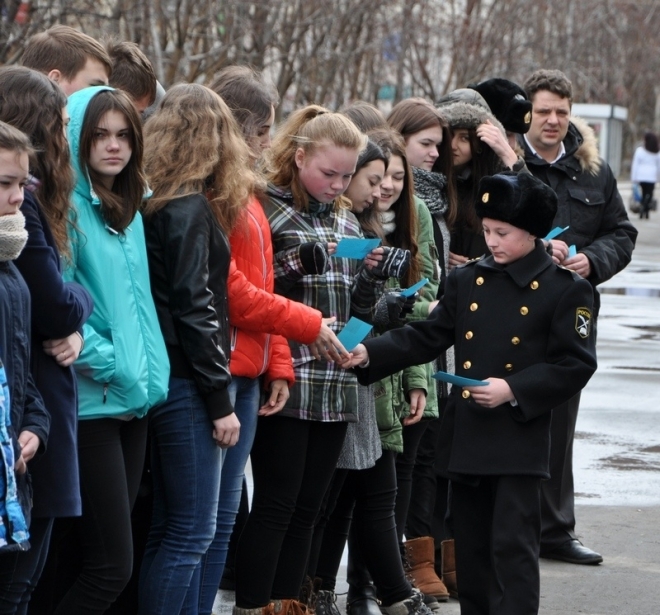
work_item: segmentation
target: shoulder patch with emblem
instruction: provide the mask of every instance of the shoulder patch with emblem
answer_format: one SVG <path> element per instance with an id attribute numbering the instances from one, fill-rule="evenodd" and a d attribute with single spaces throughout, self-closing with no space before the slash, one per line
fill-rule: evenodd
<path id="1" fill-rule="evenodd" d="M 585 307 L 578 307 L 576 311 L 575 328 L 580 337 L 587 339 L 590 335 L 592 324 L 592 315 L 590 310 Z"/>

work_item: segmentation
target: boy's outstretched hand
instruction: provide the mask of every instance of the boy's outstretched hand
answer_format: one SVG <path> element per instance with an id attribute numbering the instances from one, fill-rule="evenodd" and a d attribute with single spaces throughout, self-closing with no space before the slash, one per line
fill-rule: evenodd
<path id="1" fill-rule="evenodd" d="M 508 384 L 504 379 L 496 378 L 489 378 L 485 380 L 490 383 L 488 386 L 463 387 L 469 391 L 473 400 L 480 405 L 489 408 L 494 408 L 500 405 L 514 400 L 514 396 Z"/>
<path id="2" fill-rule="evenodd" d="M 366 347 L 362 344 L 358 344 L 350 353 L 348 359 L 342 356 L 342 360 L 337 362 L 339 366 L 345 369 L 349 369 L 360 365 L 367 362 L 369 358 Z"/>

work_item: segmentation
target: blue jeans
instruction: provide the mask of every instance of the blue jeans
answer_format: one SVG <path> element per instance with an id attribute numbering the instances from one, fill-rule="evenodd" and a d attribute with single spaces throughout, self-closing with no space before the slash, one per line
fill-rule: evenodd
<path id="1" fill-rule="evenodd" d="M 239 442 L 233 447 L 223 451 L 223 463 L 221 476 L 220 495 L 218 504 L 216 533 L 212 543 L 202 560 L 201 571 L 201 589 L 199 605 L 199 615 L 210 615 L 224 569 L 229 543 L 240 502 L 245 467 L 252 447 L 256 430 L 260 396 L 260 380 L 234 376 L 228 390 L 237 416 L 241 425 Z"/>
<path id="2" fill-rule="evenodd" d="M 213 438 L 213 426 L 194 381 L 180 378 L 170 378 L 168 400 L 150 412 L 151 454 L 154 498 L 152 523 L 140 573 L 139 600 L 141 615 L 168 615 L 188 612 L 183 607 L 187 592 L 198 596 L 199 587 L 193 587 L 194 574 L 215 533 L 222 460 L 222 452 Z"/>

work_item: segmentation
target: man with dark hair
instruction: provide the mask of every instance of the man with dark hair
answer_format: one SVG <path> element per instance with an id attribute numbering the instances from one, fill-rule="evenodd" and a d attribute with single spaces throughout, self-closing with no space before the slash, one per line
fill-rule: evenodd
<path id="1" fill-rule="evenodd" d="M 554 260 L 588 280 L 594 287 L 612 277 L 630 262 L 638 231 L 630 223 L 610 166 L 599 157 L 596 139 L 592 129 L 583 121 L 571 116 L 572 84 L 562 72 L 557 70 L 538 70 L 524 83 L 524 88 L 533 105 L 532 120 L 528 133 L 520 138 L 528 170 L 556 191 L 560 204 L 553 224 L 562 228 L 568 227 L 560 236 L 547 242 Z M 574 494 L 572 467 L 573 442 L 580 398 L 579 394 L 553 410 L 550 467 L 551 479 L 542 483 L 541 496 L 542 523 L 541 556 L 577 564 L 597 564 L 603 561 L 601 555 L 582 545 L 575 535 Z M 595 289 L 594 318 L 599 308 L 599 296 Z"/>
<path id="2" fill-rule="evenodd" d="M 142 114 L 148 107 L 152 105 L 156 97 L 157 85 L 157 79 L 151 63 L 145 55 L 135 43 L 125 41 L 123 42 L 112 42 L 107 45 L 107 51 L 112 61 L 112 74 L 110 80 L 110 86 L 126 91 L 131 98 L 138 112 Z"/>
<path id="3" fill-rule="evenodd" d="M 57 25 L 43 32 L 33 35 L 30 39 L 20 61 L 24 66 L 41 72 L 57 83 L 67 96 L 83 88 L 98 85 L 107 85 L 112 69 L 111 60 L 103 46 L 92 38 L 69 26 Z"/>

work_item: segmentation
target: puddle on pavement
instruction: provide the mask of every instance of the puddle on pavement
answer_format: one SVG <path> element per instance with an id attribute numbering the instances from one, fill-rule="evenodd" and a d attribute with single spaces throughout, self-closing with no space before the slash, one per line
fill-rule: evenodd
<path id="1" fill-rule="evenodd" d="M 594 499 L 598 499 L 602 497 L 598 494 L 590 493 L 579 492 L 575 492 L 574 495 L 577 498 Z"/>
<path id="2" fill-rule="evenodd" d="M 599 444 L 611 449 L 615 447 L 620 449 L 624 447 L 625 451 L 613 452 L 597 459 L 599 468 L 623 471 L 641 471 L 660 472 L 660 445 L 646 445 L 636 444 L 607 436 L 603 434 L 584 432 L 576 432 L 575 438 L 589 441 L 593 444 Z M 582 497 L 590 497 L 589 494 L 582 494 Z"/>
<path id="3" fill-rule="evenodd" d="M 630 341 L 651 340 L 660 340 L 660 325 L 640 325 L 624 324 L 623 326 L 640 331 L 640 333 Z M 630 367 L 626 369 L 641 369 L 639 370 L 649 369 L 652 371 L 658 371 L 658 368 Z"/>
<path id="4" fill-rule="evenodd" d="M 599 288 L 600 294 L 627 295 L 632 296 L 655 297 L 660 297 L 660 289 L 656 288 L 625 287 L 619 287 L 615 288 L 611 287 L 605 287 L 603 288 Z"/>
<path id="5" fill-rule="evenodd" d="M 643 454 L 638 457 L 637 456 L 623 455 L 615 455 L 600 459 L 600 463 L 601 467 L 606 468 L 625 471 L 649 471 L 656 472 L 660 471 L 660 457 L 650 458 Z"/>

